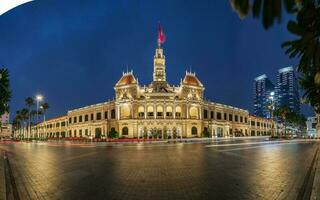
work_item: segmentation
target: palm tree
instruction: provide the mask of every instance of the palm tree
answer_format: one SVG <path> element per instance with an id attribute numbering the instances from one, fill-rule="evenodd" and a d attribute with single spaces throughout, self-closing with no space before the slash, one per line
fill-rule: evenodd
<path id="1" fill-rule="evenodd" d="M 292 112 L 291 111 L 289 107 L 285 105 L 286 106 L 283 106 L 275 110 L 274 115 L 275 113 L 275 116 L 279 117 L 283 123 L 284 127 L 284 134 L 286 137 L 286 127 L 289 120 Z"/>
<path id="2" fill-rule="evenodd" d="M 47 108 L 48 110 L 49 108 L 49 104 L 47 103 L 43 103 L 40 107 L 43 111 L 43 113 L 42 113 L 44 117 L 44 123 L 46 119 L 46 117 L 45 116 Z"/>
<path id="3" fill-rule="evenodd" d="M 12 124 L 14 133 L 14 137 L 17 137 L 16 133 L 21 130 L 21 123 L 22 125 L 21 121 L 22 123 L 21 118 L 20 111 L 19 109 L 16 113 L 15 117 L 13 118 L 13 122 Z M 18 136 L 21 138 L 21 137 L 20 133 Z"/>
<path id="4" fill-rule="evenodd" d="M 1 69 L 0 70 L 0 116 L 7 112 L 9 112 L 9 107 L 8 102 L 10 101 L 11 97 L 11 91 L 9 85 L 9 74 L 8 69 L 3 69 L 5 68 Z"/>
<path id="5" fill-rule="evenodd" d="M 283 43 L 282 47 L 286 49 L 286 54 L 288 54 L 290 58 L 299 58 L 298 70 L 301 74 L 301 80 L 300 84 L 305 93 L 304 94 L 305 102 L 312 106 L 314 108 L 318 121 L 317 129 L 318 137 L 320 137 L 320 103 L 319 99 L 320 95 L 320 36 L 320 10 L 319 8 L 320 2 L 315 0 L 278 0 L 274 1 L 264 0 L 230 0 L 231 6 L 239 15 L 242 18 L 252 13 L 253 17 L 258 18 L 262 15 L 262 20 L 263 24 L 266 29 L 270 28 L 276 19 L 280 20 L 283 6 L 288 13 L 292 13 L 296 16 L 296 20 L 290 20 L 287 25 L 287 30 L 291 33 L 298 37 L 297 39 Z"/>
<path id="6" fill-rule="evenodd" d="M 24 136 L 25 134 L 24 132 L 26 128 L 25 123 L 26 125 L 26 120 L 28 120 L 28 118 L 29 114 L 28 109 L 24 108 L 21 110 L 20 111 L 20 116 L 22 124 L 23 134 Z M 25 136 L 28 138 L 31 136 L 29 135 Z"/>
<path id="7" fill-rule="evenodd" d="M 34 104 L 34 99 L 31 97 L 27 97 L 25 100 L 25 102 L 28 108 L 28 115 L 29 113 L 28 118 L 28 135 L 31 135 L 31 109 Z"/>

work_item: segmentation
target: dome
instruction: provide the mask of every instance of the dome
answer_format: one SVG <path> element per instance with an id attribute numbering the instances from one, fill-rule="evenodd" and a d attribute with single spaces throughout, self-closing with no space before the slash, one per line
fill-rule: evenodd
<path id="1" fill-rule="evenodd" d="M 203 87 L 202 83 L 200 82 L 194 73 L 189 73 L 187 72 L 183 80 L 183 84 L 188 85 L 200 87 Z"/>
<path id="2" fill-rule="evenodd" d="M 128 72 L 130 73 L 124 73 L 120 80 L 117 82 L 116 86 L 123 86 L 132 84 L 136 84 L 137 82 L 133 74 L 131 73 L 133 72 Z"/>

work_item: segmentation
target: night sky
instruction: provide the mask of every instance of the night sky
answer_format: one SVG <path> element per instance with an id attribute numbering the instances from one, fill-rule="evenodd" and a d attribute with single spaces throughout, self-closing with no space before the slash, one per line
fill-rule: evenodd
<path id="1" fill-rule="evenodd" d="M 281 48 L 282 42 L 295 37 L 286 31 L 287 16 L 283 17 L 281 25 L 277 24 L 269 30 L 264 30 L 260 21 L 249 18 L 242 21 L 232 10 L 227 0 L 211 0 L 205 1 L 179 0 L 144 0 L 36 0 L 13 9 L 0 17 L 0 64 L 9 68 L 11 75 L 11 87 L 13 91 L 13 97 L 11 103 L 11 113 L 25 106 L 24 99 L 29 96 L 33 96 L 41 92 L 51 107 L 48 111 L 49 117 L 62 115 L 71 109 L 102 102 L 113 98 L 114 92 L 113 87 L 127 67 L 134 72 L 141 85 L 147 85 L 152 81 L 153 57 L 156 46 L 157 25 L 160 20 L 166 35 L 166 42 L 163 47 L 166 58 L 167 81 L 171 84 L 178 85 L 186 70 L 192 69 L 205 86 L 205 95 L 207 99 L 217 102 L 235 106 L 253 111 L 253 78 L 264 73 L 275 83 L 277 69 L 295 64 L 297 60 L 290 60 Z M 305 107 L 303 111 L 307 116 L 312 114 L 311 109 Z"/>

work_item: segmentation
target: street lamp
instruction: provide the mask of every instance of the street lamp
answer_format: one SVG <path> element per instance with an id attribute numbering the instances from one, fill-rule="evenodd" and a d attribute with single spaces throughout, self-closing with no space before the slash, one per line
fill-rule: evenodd
<path id="1" fill-rule="evenodd" d="M 275 108 L 274 103 L 274 98 L 275 92 L 271 91 L 273 92 L 270 92 L 269 98 L 270 102 L 269 108 L 270 112 L 270 117 L 273 121 L 274 119 L 274 112 Z M 275 126 L 277 126 L 276 123 Z M 277 130 L 276 131 L 277 133 Z"/>
<path id="2" fill-rule="evenodd" d="M 39 94 L 40 95 L 36 95 L 37 109 L 37 123 L 39 119 L 39 103 L 43 100 L 43 96 Z"/>

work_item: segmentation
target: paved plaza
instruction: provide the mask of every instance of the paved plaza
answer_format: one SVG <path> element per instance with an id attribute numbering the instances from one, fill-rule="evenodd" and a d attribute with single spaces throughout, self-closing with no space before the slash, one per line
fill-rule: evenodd
<path id="1" fill-rule="evenodd" d="M 316 141 L 302 140 L 278 141 L 267 141 L 263 138 L 237 141 L 228 140 L 204 143 L 134 144 L 100 145 L 93 143 L 20 143 L 0 144 L 0 150 L 6 150 L 9 158 L 17 189 L 20 199 L 156 199 L 250 199 L 296 199 L 303 187 L 306 175 L 310 167 L 318 145 Z"/>

